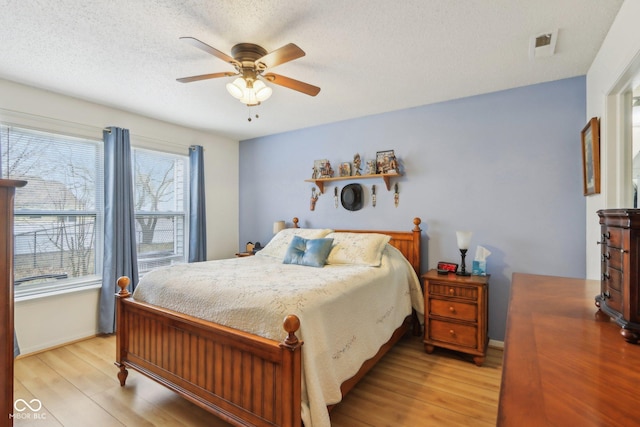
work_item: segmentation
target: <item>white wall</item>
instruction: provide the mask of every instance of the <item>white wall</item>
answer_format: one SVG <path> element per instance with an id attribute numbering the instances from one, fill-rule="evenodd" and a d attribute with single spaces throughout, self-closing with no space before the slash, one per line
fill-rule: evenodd
<path id="1" fill-rule="evenodd" d="M 59 132 L 96 139 L 102 139 L 102 129 L 110 125 L 130 129 L 132 145 L 186 154 L 189 146 L 195 144 L 204 146 L 207 212 L 207 253 L 209 259 L 228 258 L 237 252 L 239 191 L 238 174 L 239 142 L 228 138 L 151 119 L 124 111 L 88 102 L 0 79 L 0 122 Z M 84 291 L 17 302 L 15 310 L 16 330 L 23 355 L 29 353 L 95 334 L 97 330 L 97 309 L 99 288 Z"/>
<path id="2" fill-rule="evenodd" d="M 626 0 L 620 10 L 587 75 L 587 111 L 585 122 L 592 117 L 599 117 L 601 129 L 601 194 L 587 197 L 586 212 L 586 254 L 587 278 L 600 279 L 600 248 L 596 243 L 600 238 L 597 210 L 606 208 L 629 207 L 629 191 L 624 191 L 625 184 L 630 176 L 631 160 L 625 153 L 630 153 L 629 145 L 631 138 L 630 132 L 623 129 L 630 129 L 629 118 L 624 118 L 621 110 L 623 102 L 631 105 L 629 91 L 638 84 L 640 76 L 640 0 Z"/>

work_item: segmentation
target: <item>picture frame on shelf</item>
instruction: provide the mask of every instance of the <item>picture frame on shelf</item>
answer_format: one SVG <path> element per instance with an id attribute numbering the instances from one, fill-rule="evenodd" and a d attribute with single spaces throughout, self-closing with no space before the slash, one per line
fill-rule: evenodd
<path id="1" fill-rule="evenodd" d="M 340 177 L 344 177 L 351 176 L 351 163 L 347 162 L 344 162 L 340 164 L 339 171 L 339 175 Z"/>
<path id="2" fill-rule="evenodd" d="M 397 174 L 399 173 L 397 160 L 395 155 L 394 150 L 386 150 L 382 151 L 378 151 L 376 154 L 376 174 Z"/>
<path id="3" fill-rule="evenodd" d="M 326 159 L 320 159 L 314 161 L 314 163 L 312 179 L 327 178 L 333 176 L 333 171 L 331 168 L 330 162 Z"/>
<path id="4" fill-rule="evenodd" d="M 600 194 L 600 150 L 599 119 L 593 116 L 581 132 L 582 163 L 583 165 L 583 192 L 585 196 L 596 194 Z"/>

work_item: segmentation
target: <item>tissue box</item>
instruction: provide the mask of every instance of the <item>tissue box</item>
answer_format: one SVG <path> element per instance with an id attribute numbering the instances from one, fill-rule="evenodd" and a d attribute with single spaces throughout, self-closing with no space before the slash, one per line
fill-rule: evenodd
<path id="1" fill-rule="evenodd" d="M 486 276 L 486 261 L 480 261 L 474 260 L 472 263 L 472 274 L 475 275 L 482 276 Z"/>

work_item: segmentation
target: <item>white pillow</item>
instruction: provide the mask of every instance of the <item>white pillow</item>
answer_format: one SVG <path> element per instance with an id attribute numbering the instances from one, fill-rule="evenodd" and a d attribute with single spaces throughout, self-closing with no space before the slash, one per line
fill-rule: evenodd
<path id="1" fill-rule="evenodd" d="M 334 239 L 334 245 L 327 259 L 326 264 L 338 264 L 361 265 L 378 267 L 381 263 L 382 253 L 391 237 L 387 235 L 374 233 L 363 233 L 333 232 L 324 237 Z"/>
<path id="2" fill-rule="evenodd" d="M 321 229 L 299 228 L 288 228 L 278 232 L 264 248 L 256 253 L 256 255 L 272 257 L 281 260 L 283 260 L 290 244 L 294 236 L 298 236 L 307 239 L 315 239 L 322 238 L 333 231 L 332 229 Z"/>

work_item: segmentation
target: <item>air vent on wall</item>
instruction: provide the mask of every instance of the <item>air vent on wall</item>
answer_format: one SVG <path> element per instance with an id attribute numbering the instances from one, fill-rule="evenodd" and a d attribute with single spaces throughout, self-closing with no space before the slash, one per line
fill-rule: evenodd
<path id="1" fill-rule="evenodd" d="M 534 60 L 538 58 L 551 56 L 555 53 L 555 49 L 557 38 L 558 30 L 553 30 L 555 31 L 546 32 L 532 36 L 530 40 L 529 53 L 530 59 Z"/>

